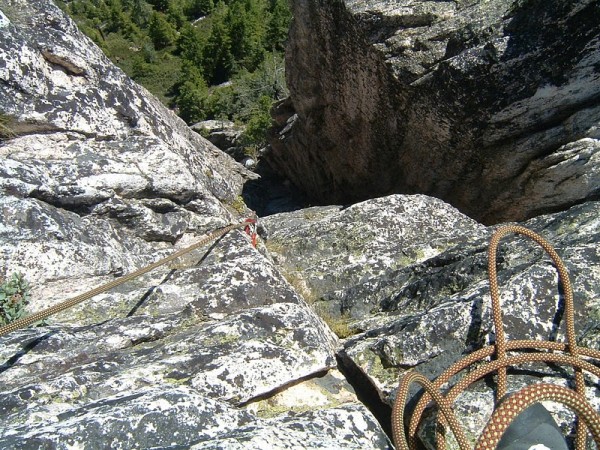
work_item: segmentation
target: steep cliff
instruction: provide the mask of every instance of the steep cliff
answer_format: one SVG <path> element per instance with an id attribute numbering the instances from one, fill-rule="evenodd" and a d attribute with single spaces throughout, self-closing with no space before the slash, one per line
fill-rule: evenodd
<path id="1" fill-rule="evenodd" d="M 545 211 L 558 210 L 599 195 L 600 51 L 600 5 L 595 0 L 561 1 L 515 0 L 481 1 L 330 1 L 292 0 L 293 18 L 286 58 L 290 103 L 275 115 L 281 127 L 273 141 L 269 162 L 319 203 L 351 202 L 389 193 L 422 193 L 442 198 L 474 218 L 487 223 L 528 218 Z"/>

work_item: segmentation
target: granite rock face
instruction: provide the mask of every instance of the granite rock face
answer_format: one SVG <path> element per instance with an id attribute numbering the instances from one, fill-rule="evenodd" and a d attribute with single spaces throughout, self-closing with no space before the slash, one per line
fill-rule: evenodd
<path id="1" fill-rule="evenodd" d="M 430 259 L 450 248 L 473 239 L 478 239 L 487 233 L 485 227 L 464 215 L 446 203 L 430 197 L 420 196 L 393 195 L 356 204 L 346 208 L 332 206 L 310 208 L 291 213 L 278 214 L 262 219 L 261 224 L 268 230 L 267 246 L 273 255 L 276 263 L 304 296 L 312 300 L 317 308 L 324 308 L 332 317 L 359 320 L 368 318 L 372 309 L 377 307 L 379 301 L 365 292 L 355 295 L 351 288 L 379 280 L 401 269 Z"/>
<path id="2" fill-rule="evenodd" d="M 3 216 L 2 266 L 5 272 L 20 271 L 32 282 L 35 297 L 51 302 L 53 296 L 69 294 L 74 289 L 87 287 L 91 277 L 112 277 L 149 262 L 188 238 L 226 224 L 244 212 L 242 207 L 232 208 L 241 193 L 243 182 L 254 176 L 191 130 L 179 119 L 111 63 L 54 4 L 43 1 L 7 1 L 0 4 L 3 18 L 0 40 L 0 112 L 9 119 L 10 136 L 0 146 L 0 185 L 3 195 L 0 199 Z M 46 289 L 53 283 L 60 289 L 54 294 Z"/>
<path id="3" fill-rule="evenodd" d="M 391 193 L 422 193 L 441 198 L 483 223 L 526 219 L 544 212 L 552 212 L 599 196 L 600 50 L 600 7 L 596 0 L 559 1 L 513 0 L 483 1 L 359 1 L 323 2 L 299 0 L 291 2 L 294 16 L 287 51 L 286 70 L 291 100 L 273 114 L 281 127 L 272 140 L 273 151 L 268 155 L 268 162 L 319 203 L 346 203 Z"/>
<path id="4" fill-rule="evenodd" d="M 420 196 L 395 195 L 353 205 L 349 208 L 319 207 L 293 213 L 278 214 L 263 221 L 267 231 L 267 245 L 276 261 L 302 294 L 311 296 L 310 301 L 335 330 L 343 329 L 346 337 L 336 355 L 345 373 L 352 374 L 356 382 L 373 383 L 373 395 L 379 395 L 383 403 L 374 409 L 386 418 L 386 405 L 393 404 L 399 375 L 414 368 L 432 379 L 463 356 L 494 341 L 487 274 L 487 244 L 495 227 L 483 227 L 437 199 Z M 564 340 L 564 322 L 556 272 L 549 258 L 532 241 L 512 236 L 502 240 L 498 260 L 498 276 L 502 296 L 505 330 L 509 339 Z M 537 217 L 523 224 L 548 239 L 565 262 L 574 285 L 578 342 L 592 348 L 599 349 L 598 302 L 600 295 L 600 202 L 587 202 L 563 212 Z M 458 399 L 455 407 L 470 436 L 477 437 L 491 414 L 493 402 L 492 384 L 482 381 Z M 530 366 L 521 376 L 513 377 L 508 390 L 513 390 L 535 382 L 566 383 L 564 372 L 544 366 Z M 551 409 L 566 436 L 571 432 L 571 415 L 553 404 Z M 589 384 L 588 396 L 596 408 L 600 407 L 600 396 L 595 385 Z M 434 448 L 432 427 L 425 427 L 423 440 L 428 448 Z"/>
<path id="5" fill-rule="evenodd" d="M 245 448 L 249 445 L 273 448 L 330 448 L 336 444 L 347 448 L 388 449 L 389 440 L 369 410 L 357 400 L 352 388 L 336 369 L 337 337 L 283 278 L 262 245 L 254 249 L 246 233 L 234 230 L 206 247 L 47 320 L 43 325 L 0 337 L 0 448 Z M 1 1 L 0 6 L 0 111 L 8 126 L 0 129 L 0 275 L 4 277 L 20 271 L 31 286 L 30 312 L 53 305 L 143 266 L 192 243 L 205 234 L 251 214 L 241 199 L 243 182 L 256 177 L 189 128 L 148 93 L 123 75 L 51 1 Z"/>
<path id="6" fill-rule="evenodd" d="M 31 328 L 0 337 L 0 448 L 159 448 L 163 449 L 308 448 L 389 449 L 389 412 L 400 373 L 415 368 L 432 378 L 464 354 L 493 341 L 486 274 L 486 246 L 492 231 L 441 200 L 423 195 L 391 195 L 352 205 L 309 208 L 260 220 L 262 240 L 255 249 L 244 231 L 233 231 L 209 245 Z M 199 136 L 113 66 L 51 2 L 0 0 L 0 113 L 9 118 L 10 130 L 0 132 L 0 276 L 20 271 L 31 284 L 31 311 L 39 310 L 111 280 L 194 242 L 198 237 L 251 214 L 241 201 L 242 183 L 254 176 Z M 558 213 L 533 218 L 524 223 L 550 240 L 564 259 L 574 281 L 579 342 L 599 348 L 600 202 L 588 201 Z M 521 239 L 510 239 L 502 245 L 498 262 L 509 337 L 561 338 L 555 269 L 539 249 Z M 450 20 L 454 9 L 503 8 L 503 2 L 412 2 L 412 20 L 400 14 L 396 21 L 381 19 L 393 36 L 399 28 L 418 27 L 440 14 Z M 475 436 L 490 412 L 491 386 L 481 383 L 457 403 L 457 412 Z M 580 168 L 595 162 L 574 140 L 563 148 L 572 164 L 557 163 L 555 151 L 545 154 L 556 174 L 570 169 L 576 181 Z M 534 381 L 562 382 L 562 374 L 549 367 L 531 367 L 510 388 Z M 379 49 L 369 44 L 365 51 L 382 64 L 369 66 L 375 75 L 402 79 L 402 73 L 390 73 Z M 311 12 L 333 10 L 355 24 L 345 4 L 338 3 Z M 551 410 L 568 435 L 569 416 L 559 408 Z M 352 39 L 375 32 L 364 22 Z M 568 189 L 546 172 L 551 187 Z M 588 389 L 595 406 L 599 403 L 594 385 Z M 427 428 L 422 441 L 431 448 Z M 536 4 L 523 1 L 516 11 Z M 580 141 L 595 146 L 595 136 Z M 315 90 L 315 103 L 324 98 Z M 419 72 L 418 64 L 405 69 Z"/>

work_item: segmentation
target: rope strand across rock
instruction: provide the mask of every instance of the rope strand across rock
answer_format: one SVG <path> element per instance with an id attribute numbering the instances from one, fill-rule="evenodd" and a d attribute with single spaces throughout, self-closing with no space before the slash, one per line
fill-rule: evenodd
<path id="1" fill-rule="evenodd" d="M 531 404 L 544 400 L 550 400 L 564 404 L 576 412 L 579 418 L 575 440 L 575 449 L 584 450 L 586 443 L 586 428 L 590 429 L 596 445 L 600 449 L 600 416 L 590 405 L 585 396 L 584 370 L 600 377 L 600 368 L 585 359 L 600 361 L 600 351 L 578 346 L 576 340 L 574 316 L 573 290 L 566 267 L 549 242 L 529 229 L 514 225 L 500 227 L 492 236 L 488 251 L 488 271 L 492 304 L 492 314 L 496 340 L 495 344 L 476 351 L 455 363 L 436 379 L 431 382 L 413 370 L 401 378 L 392 413 L 392 426 L 393 438 L 397 448 L 407 450 L 417 448 L 417 431 L 427 404 L 433 400 L 442 413 L 438 420 L 442 428 L 448 424 L 455 435 L 461 450 L 471 448 L 452 409 L 452 404 L 458 395 L 473 383 L 492 373 L 497 372 L 496 409 L 475 446 L 476 450 L 495 449 L 502 436 L 513 420 Z M 507 341 L 503 330 L 503 318 L 497 281 L 496 254 L 498 244 L 502 237 L 511 233 L 520 234 L 531 238 L 543 248 L 555 264 L 564 293 L 566 332 L 566 343 L 546 341 L 518 340 Z M 507 368 L 530 362 L 544 362 L 570 366 L 574 369 L 575 390 L 542 383 L 529 386 L 505 398 L 507 390 Z M 414 407 L 409 422 L 405 423 L 405 408 L 410 385 L 416 381 L 425 388 L 425 392 Z M 444 393 L 440 389 L 464 369 L 469 369 L 468 373 Z M 442 450 L 447 447 L 442 429 L 436 432 L 437 448 Z M 522 352 L 515 356 L 507 356 L 507 352 Z M 487 358 L 493 358 L 490 362 L 483 362 Z"/>
<path id="2" fill-rule="evenodd" d="M 255 229 L 256 219 L 247 219 L 240 223 L 229 225 L 213 232 L 189 246 L 181 249 L 166 257 L 139 269 L 77 296 L 23 318 L 19 319 L 0 327 L 0 336 L 4 335 L 29 326 L 35 323 L 46 319 L 58 313 L 73 307 L 78 304 L 95 296 L 121 285 L 172 261 L 209 243 L 223 236 L 233 230 L 243 228 L 250 237 L 253 245 L 256 246 L 256 233 Z"/>

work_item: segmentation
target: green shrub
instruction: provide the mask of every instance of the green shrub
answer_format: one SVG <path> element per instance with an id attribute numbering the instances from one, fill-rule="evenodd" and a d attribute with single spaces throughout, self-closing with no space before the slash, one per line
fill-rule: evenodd
<path id="1" fill-rule="evenodd" d="M 2 281 L 0 285 L 0 325 L 5 325 L 18 319 L 26 315 L 25 308 L 30 299 L 30 286 L 20 273 L 13 273 L 10 279 Z"/>
<path id="2" fill-rule="evenodd" d="M 206 107 L 207 119 L 224 120 L 234 120 L 234 115 L 236 111 L 236 102 L 237 92 L 233 84 L 226 84 L 212 88 L 206 102 Z"/>
<path id="3" fill-rule="evenodd" d="M 204 81 L 202 79 L 195 81 L 185 81 L 180 88 L 180 92 L 177 100 L 179 108 L 179 114 L 186 122 L 191 124 L 201 120 L 206 116 L 205 111 L 205 104 L 208 93 L 208 89 Z"/>
<path id="4" fill-rule="evenodd" d="M 15 134 L 12 128 L 12 124 L 13 120 L 11 116 L 1 113 L 0 114 L 0 140 L 7 139 L 11 138 L 15 136 Z"/>
<path id="5" fill-rule="evenodd" d="M 249 117 L 242 139 L 245 145 L 254 146 L 261 146 L 266 145 L 267 141 L 266 131 L 272 126 L 273 122 L 270 114 L 270 110 L 273 103 L 273 99 L 267 96 L 262 96 L 255 105 L 255 107 Z"/>
<path id="6" fill-rule="evenodd" d="M 169 53 L 161 51 L 156 53 L 156 61 L 150 63 L 145 61 L 145 55 L 139 55 L 133 59 L 132 78 L 137 82 L 141 84 L 153 94 L 157 96 L 164 104 L 168 104 L 172 99 L 172 95 L 171 90 L 173 85 L 177 83 L 181 76 L 181 60 Z"/>

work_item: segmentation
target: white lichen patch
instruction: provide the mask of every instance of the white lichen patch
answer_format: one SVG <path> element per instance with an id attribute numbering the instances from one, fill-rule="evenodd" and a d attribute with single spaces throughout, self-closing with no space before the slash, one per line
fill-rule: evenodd
<path id="1" fill-rule="evenodd" d="M 352 389 L 341 374 L 336 370 L 331 370 L 325 376 L 317 378 L 310 379 L 289 387 L 269 398 L 255 403 L 250 403 L 246 408 L 263 417 L 271 417 L 283 414 L 289 411 L 295 411 L 320 410 L 329 407 L 334 407 L 344 404 L 357 402 L 357 398 Z"/>

